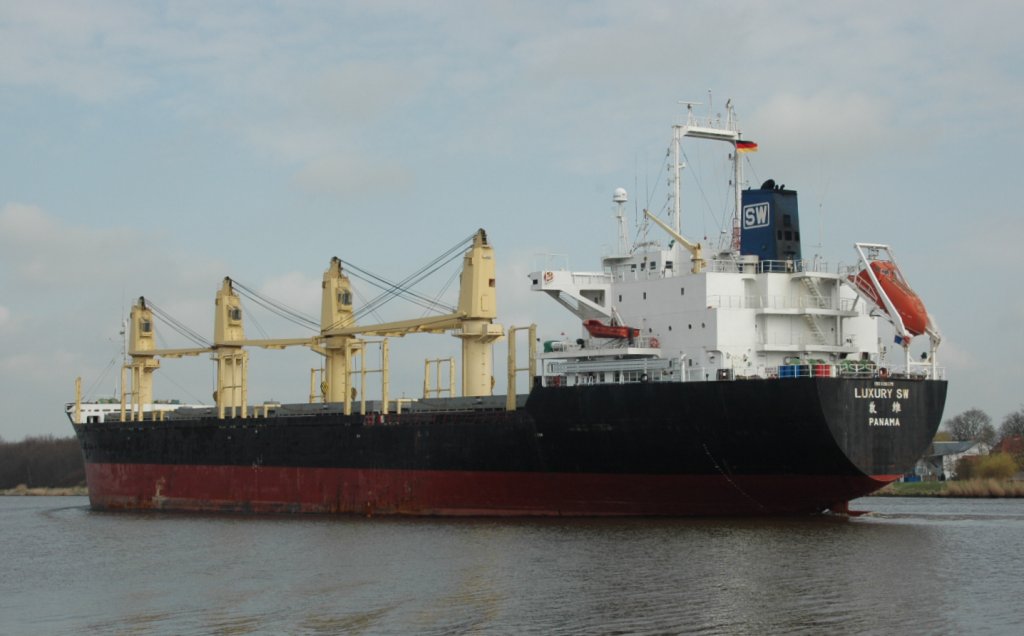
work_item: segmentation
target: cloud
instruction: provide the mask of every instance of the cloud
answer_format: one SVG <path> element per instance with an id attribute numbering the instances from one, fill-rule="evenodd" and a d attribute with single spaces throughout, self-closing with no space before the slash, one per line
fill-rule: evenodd
<path id="1" fill-rule="evenodd" d="M 786 155 L 803 156 L 812 151 L 828 150 L 831 155 L 853 154 L 859 155 L 871 152 L 884 139 L 891 138 L 896 132 L 887 127 L 884 114 L 888 109 L 887 104 L 878 98 L 854 92 L 832 91 L 804 95 L 788 92 L 776 93 L 762 105 L 758 106 L 749 120 L 752 128 L 761 131 L 758 136 L 766 141 L 766 146 L 784 145 Z"/>
<path id="2" fill-rule="evenodd" d="M 390 192 L 408 191 L 414 183 L 413 174 L 405 167 L 399 164 L 377 163 L 368 158 L 334 154 L 313 159 L 304 164 L 295 175 L 294 180 L 299 187 L 310 192 L 332 194 L 342 198 L 379 194 L 383 189 Z"/>
<path id="3" fill-rule="evenodd" d="M 132 66 L 128 59 L 116 53 L 130 53 L 118 43 L 116 34 L 146 30 L 147 17 L 130 6 L 115 8 L 98 4 L 88 7 L 74 3 L 59 3 L 47 2 L 6 4 L 0 22 L 0 82 L 17 85 L 46 88 L 70 95 L 87 102 L 98 102 L 124 97 L 154 86 L 154 82 Z"/>
<path id="4" fill-rule="evenodd" d="M 6 307 L 0 304 L 0 328 L 2 328 L 7 324 L 11 317 L 11 311 Z"/>
<path id="5" fill-rule="evenodd" d="M 89 283 L 106 272 L 107 266 L 99 263 L 112 255 L 141 243 L 142 235 L 121 229 L 104 231 L 76 226 L 64 226 L 37 206 L 9 202 L 0 209 L 0 262 L 5 264 L 11 284 L 22 286 L 63 287 Z"/>
<path id="6" fill-rule="evenodd" d="M 21 382 L 47 382 L 53 379 L 54 369 L 81 369 L 85 366 L 80 353 L 62 349 L 46 351 L 44 356 L 37 352 L 27 352 L 17 353 L 0 356 L 0 377 L 16 378 Z"/>
<path id="7" fill-rule="evenodd" d="M 321 290 L 322 282 L 321 277 L 311 277 L 306 273 L 290 272 L 285 274 L 269 278 L 260 288 L 260 292 L 291 309 L 302 313 L 319 323 L 320 317 Z"/>
<path id="8" fill-rule="evenodd" d="M 48 298 L 67 307 L 70 303 L 88 303 L 88 296 L 96 294 L 98 285 L 106 297 L 127 292 L 130 296 L 151 294 L 171 304 L 194 295 L 197 290 L 210 290 L 226 267 L 215 259 L 203 258 L 163 245 L 164 233 L 146 233 L 125 227 L 91 228 L 67 222 L 51 215 L 38 206 L 19 203 L 7 203 L 0 210 L 0 278 L 8 288 L 22 292 L 25 298 Z"/>

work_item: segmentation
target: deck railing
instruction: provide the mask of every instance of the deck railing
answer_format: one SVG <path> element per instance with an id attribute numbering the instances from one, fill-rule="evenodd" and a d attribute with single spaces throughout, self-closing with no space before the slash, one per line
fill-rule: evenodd
<path id="1" fill-rule="evenodd" d="M 709 295 L 707 300 L 709 308 L 738 309 L 762 309 L 785 310 L 816 309 L 833 310 L 836 305 L 832 298 L 817 299 L 810 296 L 781 296 L 777 295 L 765 296 L 717 295 Z M 850 311 L 854 310 L 856 303 L 855 299 L 840 299 L 838 305 L 839 311 Z"/>
<path id="2" fill-rule="evenodd" d="M 618 384 L 644 382 L 686 382 L 745 381 L 808 378 L 839 378 L 868 379 L 881 381 L 894 380 L 907 380 L 946 379 L 945 367 L 937 367 L 933 377 L 931 365 L 912 364 L 910 368 L 899 366 L 880 367 L 871 361 L 845 361 L 840 364 L 832 364 L 819 361 L 770 367 L 723 368 L 707 367 L 685 367 L 663 364 L 652 364 L 653 360 L 637 360 L 632 363 L 615 369 L 613 365 L 595 363 L 591 366 L 553 363 L 544 367 L 543 386 L 573 386 L 595 384 Z"/>

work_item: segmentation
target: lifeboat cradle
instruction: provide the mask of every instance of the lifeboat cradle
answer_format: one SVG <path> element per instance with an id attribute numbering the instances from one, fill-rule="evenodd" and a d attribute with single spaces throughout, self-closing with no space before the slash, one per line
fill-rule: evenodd
<path id="1" fill-rule="evenodd" d="M 912 363 L 910 359 L 909 344 L 914 335 L 905 325 L 897 300 L 887 293 L 876 271 L 872 264 L 880 262 L 890 262 L 895 270 L 895 275 L 902 279 L 893 250 L 889 245 L 873 243 L 854 243 L 860 260 L 854 271 L 844 281 L 869 305 L 874 305 L 873 314 L 881 316 L 891 323 L 895 330 L 895 342 L 904 348 L 907 369 L 911 368 Z M 936 377 L 935 363 L 937 350 L 942 340 L 941 333 L 929 314 L 925 311 L 926 317 L 925 333 L 929 336 L 930 348 L 928 359 L 933 367 L 931 377 Z M 857 283 L 858 280 L 868 282 L 867 290 Z"/>

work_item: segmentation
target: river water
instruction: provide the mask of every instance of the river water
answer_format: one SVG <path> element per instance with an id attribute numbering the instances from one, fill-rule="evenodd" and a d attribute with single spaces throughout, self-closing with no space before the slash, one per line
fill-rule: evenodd
<path id="1" fill-rule="evenodd" d="M 853 508 L 874 511 L 863 517 L 669 520 L 651 519 L 550 519 L 534 520 L 257 517 L 155 513 L 103 513 L 90 511 L 85 497 L 0 497 L 0 634 L 122 633 L 127 634 L 256 634 L 260 633 L 359 634 L 608 634 L 639 633 L 1020 634 L 1024 585 L 1024 500 L 869 498 L 854 502 Z"/>

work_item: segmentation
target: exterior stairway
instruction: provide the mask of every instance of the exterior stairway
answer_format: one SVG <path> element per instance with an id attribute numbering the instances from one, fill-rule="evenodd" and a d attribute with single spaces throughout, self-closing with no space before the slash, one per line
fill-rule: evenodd
<path id="1" fill-rule="evenodd" d="M 802 280 L 811 300 L 810 306 L 819 309 L 828 309 L 830 306 L 830 302 L 821 292 L 816 279 L 805 275 Z M 828 340 L 827 336 L 821 328 L 815 315 L 811 314 L 805 313 L 803 317 L 809 329 L 816 339 L 818 343 L 823 345 L 832 344 Z"/>

